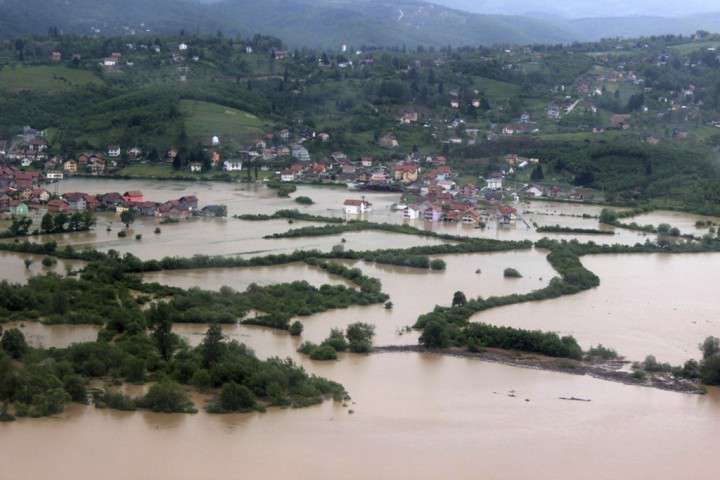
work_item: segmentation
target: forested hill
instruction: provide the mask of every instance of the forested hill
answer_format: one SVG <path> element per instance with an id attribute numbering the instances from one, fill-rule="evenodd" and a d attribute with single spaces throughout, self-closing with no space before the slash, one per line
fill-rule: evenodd
<path id="1" fill-rule="evenodd" d="M 0 0 L 0 36 L 7 38 L 30 34 L 46 34 L 52 25 L 65 32 L 110 35 L 124 34 L 133 31 L 139 33 L 176 33 L 180 30 L 210 32 L 221 30 L 228 35 L 262 33 L 272 34 L 292 46 L 336 46 L 340 44 L 394 46 L 434 45 L 438 46 L 507 43 L 519 44 L 568 42 L 576 38 L 561 27 L 538 19 L 516 16 L 484 15 L 469 13 L 415 0 L 370 0 L 362 1 L 340 0 L 225 0 L 208 4 L 186 0 Z"/>

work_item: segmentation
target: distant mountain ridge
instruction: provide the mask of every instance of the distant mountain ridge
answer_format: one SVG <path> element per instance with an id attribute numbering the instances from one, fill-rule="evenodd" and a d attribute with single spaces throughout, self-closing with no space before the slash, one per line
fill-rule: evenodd
<path id="1" fill-rule="evenodd" d="M 52 25 L 71 33 L 116 35 L 131 32 L 153 34 L 176 33 L 183 29 L 190 32 L 214 33 L 219 30 L 231 35 L 261 33 L 276 36 L 291 46 L 336 47 L 342 44 L 379 46 L 424 45 L 428 46 L 551 43 L 596 40 L 603 37 L 653 35 L 668 33 L 690 33 L 700 29 L 720 32 L 720 15 L 701 15 L 681 18 L 645 17 L 576 19 L 570 20 L 550 14 L 539 16 L 486 15 L 468 12 L 417 0 L 166 0 L 0 0 L 0 37 L 9 38 L 30 34 L 45 34 Z"/>

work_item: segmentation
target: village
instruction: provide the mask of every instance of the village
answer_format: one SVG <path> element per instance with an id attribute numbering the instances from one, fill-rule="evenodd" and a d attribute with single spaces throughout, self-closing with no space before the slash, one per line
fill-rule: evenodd
<path id="1" fill-rule="evenodd" d="M 266 172 L 263 180 L 289 184 L 319 184 L 344 185 L 352 192 L 402 192 L 402 200 L 393 207 L 408 221 L 417 220 L 468 224 L 483 227 L 492 219 L 503 225 L 514 225 L 518 217 L 515 205 L 521 199 L 542 198 L 572 201 L 589 201 L 595 198 L 596 192 L 582 188 L 563 188 L 542 183 L 541 159 L 509 154 L 494 159 L 495 170 L 477 178 L 462 176 L 453 170 L 446 156 L 440 154 L 423 156 L 415 150 L 402 159 L 377 160 L 369 155 L 354 159 L 337 150 L 321 160 L 313 160 L 307 148 L 302 146 L 310 137 L 326 141 L 328 134 L 308 132 L 291 142 L 290 130 L 285 129 L 267 134 L 239 153 L 242 160 L 227 160 L 221 163 L 220 138 L 211 138 L 211 148 L 206 149 L 209 167 L 227 172 L 239 172 L 254 169 Z M 74 176 L 101 176 L 116 168 L 121 157 L 145 162 L 143 152 L 138 146 L 124 151 L 118 146 L 110 145 L 106 152 L 82 153 L 72 160 L 48 155 L 48 144 L 42 132 L 26 127 L 17 137 L 0 151 L 0 212 L 10 216 L 23 217 L 35 212 L 61 213 L 98 210 L 119 213 L 129 210 L 140 216 L 153 216 L 167 218 L 185 218 L 199 215 L 223 217 L 226 213 L 222 206 L 209 205 L 199 210 L 197 198 L 193 196 L 159 202 L 145 200 L 141 192 L 114 192 L 98 195 L 76 192 L 59 195 L 51 193 L 53 184 Z M 371 204 L 364 199 L 348 198 L 342 207 L 347 215 L 364 215 L 372 209 Z M 192 161 L 188 166 L 189 172 L 201 172 L 206 164 Z M 171 148 L 165 155 L 164 162 L 176 161 L 177 151 Z M 288 166 L 279 170 L 272 170 L 278 165 Z M 531 179 L 524 183 L 520 178 Z"/>

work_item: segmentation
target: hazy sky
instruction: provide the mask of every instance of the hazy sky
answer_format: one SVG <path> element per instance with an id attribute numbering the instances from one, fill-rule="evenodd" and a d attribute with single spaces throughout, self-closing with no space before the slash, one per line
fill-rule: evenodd
<path id="1" fill-rule="evenodd" d="M 523 14 L 528 13 L 558 15 L 575 18 L 580 17 L 602 17 L 640 15 L 665 16 L 677 16 L 708 12 L 720 12 L 720 0 L 429 0 L 430 2 L 479 13 L 496 14 Z"/>

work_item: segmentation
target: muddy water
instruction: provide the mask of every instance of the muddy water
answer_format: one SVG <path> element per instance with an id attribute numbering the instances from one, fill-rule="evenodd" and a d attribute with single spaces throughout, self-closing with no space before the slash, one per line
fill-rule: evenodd
<path id="1" fill-rule="evenodd" d="M 697 345 L 709 335 L 720 336 L 720 320 L 717 315 L 717 273 L 720 268 L 720 255 L 711 254 L 659 255 L 623 255 L 582 257 L 583 264 L 601 278 L 600 288 L 555 301 L 514 305 L 477 314 L 472 320 L 495 324 L 526 328 L 551 330 L 574 335 L 584 347 L 599 343 L 612 347 L 633 360 L 642 360 L 647 354 L 653 354 L 659 359 L 677 364 L 699 356 Z"/>
<path id="2" fill-rule="evenodd" d="M 278 198 L 275 192 L 262 185 L 249 184 L 176 182 L 116 180 L 69 179 L 58 184 L 61 192 L 78 191 L 101 193 L 113 191 L 140 190 L 148 200 L 162 201 L 186 195 L 197 195 L 201 205 L 214 204 L 227 204 L 229 215 L 252 213 L 272 213 L 280 209 L 290 208 L 317 215 L 344 217 L 343 206 L 344 199 L 365 196 L 373 205 L 373 211 L 362 218 L 377 222 L 405 223 L 402 212 L 391 211 L 391 206 L 400 201 L 400 194 L 386 193 L 351 192 L 341 187 L 300 186 L 291 198 Z M 546 236 L 561 239 L 593 240 L 599 243 L 617 243 L 632 244 L 645 241 L 645 234 L 618 229 L 615 236 L 603 236 L 544 234 L 536 233 L 533 225 L 559 225 L 577 228 L 598 228 L 597 218 L 579 218 L 584 214 L 597 217 L 603 208 L 598 206 L 536 201 L 515 205 L 526 223 L 521 220 L 511 227 L 499 226 L 492 221 L 484 231 L 461 225 L 450 225 L 427 223 L 421 220 L 408 221 L 415 227 L 447 233 L 504 240 L 537 240 Z M 164 225 L 162 235 L 157 236 L 152 233 L 158 223 L 156 219 L 139 219 L 133 226 L 134 234 L 125 239 L 117 239 L 117 232 L 121 226 L 117 215 L 100 215 L 98 231 L 64 238 L 66 242 L 72 241 L 95 246 L 102 249 L 114 248 L 121 251 L 129 251 L 145 258 L 155 258 L 162 255 L 155 252 L 167 247 L 186 255 L 206 252 L 206 245 L 195 236 L 197 227 L 185 224 Z M 202 226 L 221 247 L 216 254 L 227 254 L 245 251 L 261 251 L 284 248 L 282 243 L 255 245 L 236 244 L 234 248 L 224 244 L 238 241 L 248 232 L 258 233 L 257 239 L 267 234 L 288 230 L 286 222 L 277 222 L 275 226 L 247 222 L 237 223 L 231 220 L 207 219 Z M 314 243 L 327 246 L 325 242 L 295 239 L 287 248 L 297 248 Z M 293 198 L 301 195 L 311 197 L 316 203 L 310 206 L 299 206 Z M 142 244 L 138 244 L 134 239 L 135 232 L 143 235 Z M 108 233 L 103 230 L 111 224 L 113 231 Z"/>
<path id="3" fill-rule="evenodd" d="M 343 328 L 352 323 L 361 321 L 375 325 L 376 329 L 375 345 L 404 344 L 417 344 L 417 332 L 404 332 L 404 327 L 412 326 L 419 315 L 429 312 L 437 305 L 449 306 L 455 291 L 464 291 L 468 297 L 502 295 L 518 292 L 525 292 L 544 287 L 554 274 L 543 253 L 534 251 L 449 256 L 443 257 L 449 266 L 446 272 L 421 271 L 416 269 L 368 264 L 364 262 L 347 262 L 348 265 L 361 267 L 365 274 L 381 280 L 385 292 L 389 294 L 393 303 L 392 311 L 385 309 L 383 305 L 367 306 L 356 306 L 343 310 L 335 310 L 299 319 L 305 326 L 302 339 L 318 343 L 326 338 L 331 328 Z M 283 332 L 273 332 L 257 327 L 238 325 L 224 326 L 224 334 L 252 347 L 259 356 L 265 358 L 273 356 L 300 358 L 296 351 L 299 341 Z M 197 324 L 174 325 L 174 330 L 194 345 L 199 344 L 208 325 Z M 525 276 L 520 279 L 503 279 L 503 269 L 512 265 L 521 270 Z M 278 272 L 277 280 L 290 280 L 282 267 L 273 267 L 273 271 Z M 166 281 L 176 285 L 174 275 L 181 276 L 181 271 L 164 275 Z M 235 274 L 243 275 L 241 270 Z"/>
<path id="4" fill-rule="evenodd" d="M 26 284 L 30 277 L 38 275 L 43 275 L 49 272 L 53 272 L 62 275 L 66 274 L 68 271 L 81 269 L 84 265 L 84 262 L 71 260 L 65 260 L 59 259 L 55 265 L 50 267 L 46 267 L 42 265 L 43 256 L 39 255 L 18 254 L 5 252 L 0 252 L 0 281 L 5 280 L 12 283 Z M 32 261 L 29 268 L 26 267 L 25 262 L 26 258 Z"/>
<path id="5" fill-rule="evenodd" d="M 201 412 L 195 416 L 113 412 L 73 405 L 61 417 L 0 424 L 0 479 L 20 480 L 44 478 L 111 479 L 208 479 L 243 478 L 354 479 L 518 478 L 553 479 L 658 479 L 699 478 L 716 473 L 716 464 L 707 448 L 720 436 L 720 392 L 696 397 L 599 381 L 590 378 L 488 364 L 475 360 L 416 354 L 343 355 L 339 362 L 314 362 L 295 353 L 300 339 L 258 327 L 226 326 L 224 333 L 251 346 L 261 356 L 291 356 L 309 371 L 343 383 L 356 402 L 346 407 L 330 402 L 303 410 L 272 410 L 265 414 L 211 416 Z M 602 277 L 602 287 L 575 297 L 499 309 L 476 316 L 476 320 L 574 333 L 585 346 L 603 342 L 636 359 L 653 352 L 660 360 L 684 361 L 706 334 L 720 335 L 712 314 L 713 280 L 720 256 L 622 256 L 584 257 L 585 265 Z M 395 305 L 389 312 L 381 306 L 357 307 L 304 318 L 303 340 L 321 341 L 332 328 L 363 320 L 377 326 L 376 344 L 417 343 L 416 333 L 399 335 L 398 331 L 437 304 L 448 305 L 455 290 L 463 290 L 469 297 L 525 292 L 544 286 L 554 274 L 541 252 L 529 251 L 443 257 L 449 265 L 444 273 L 356 263 L 366 274 L 379 278 Z M 149 220 L 142 241 L 103 238 L 87 240 L 150 258 L 197 253 L 251 255 L 255 252 L 334 245 L 340 239 L 261 240 L 267 232 L 287 230 L 287 222 L 244 223 L 227 219 L 198 224 L 167 225 L 158 239 L 146 242 L 156 224 Z M 296 205 L 261 188 L 219 184 L 85 181 L 61 184 L 66 190 L 103 191 L 143 190 L 148 198 L 162 200 L 196 192 L 203 203 L 227 203 L 231 213 L 268 212 Z M 274 283 L 300 276 L 314 284 L 338 281 L 299 264 L 262 269 L 173 272 L 148 276 L 162 283 L 217 289 L 224 283 L 239 289 L 249 281 Z M 25 323 L 30 342 L 61 346 L 95 337 L 91 327 L 48 327 Z M 314 213 L 332 214 L 348 192 L 302 187 L 298 193 L 315 198 Z M 368 234 L 348 239 L 348 245 L 405 246 L 416 237 Z M 377 221 L 403 221 L 388 208 L 395 195 L 372 196 Z M 206 325 L 175 325 L 174 330 L 196 345 L 200 340 Z M 509 230 L 479 232 L 462 226 L 449 227 L 473 234 L 525 238 L 532 234 Z M 555 216 L 538 224 L 597 225 L 597 220 Z M 520 280 L 503 279 L 502 270 L 514 266 L 524 275 Z M 590 398 L 592 403 L 559 401 L 560 396 Z M 541 204 L 548 211 L 576 206 Z"/>
<path id="6" fill-rule="evenodd" d="M 664 211 L 656 211 L 636 216 L 628 219 L 624 219 L 623 222 L 635 222 L 641 225 L 650 225 L 657 226 L 661 224 L 668 224 L 679 229 L 684 234 L 692 234 L 697 236 L 701 236 L 708 233 L 708 229 L 698 229 L 695 225 L 697 221 L 710 222 L 716 224 L 720 224 L 720 218 L 683 213 L 684 212 Z"/>
<path id="7" fill-rule="evenodd" d="M 90 325 L 45 325 L 38 322 L 23 321 L 21 322 L 9 322 L 0 325 L 4 329 L 19 328 L 25 336 L 27 341 L 31 346 L 48 348 L 53 347 L 66 347 L 74 343 L 96 341 L 100 326 Z"/>
<path id="8" fill-rule="evenodd" d="M 318 268 L 314 268 L 303 263 L 295 263 L 286 265 L 266 267 L 212 269 L 200 269 L 185 271 L 169 271 L 146 273 L 143 278 L 147 282 L 156 282 L 162 284 L 186 289 L 197 288 L 208 290 L 219 290 L 222 286 L 227 286 L 239 291 L 244 291 L 253 283 L 262 286 L 299 281 L 306 281 L 315 286 L 320 286 L 324 284 L 339 284 L 351 286 L 353 285 L 340 277 L 331 275 Z"/>
<path id="9" fill-rule="evenodd" d="M 173 480 L 209 480 L 233 478 L 359 479 L 516 478 L 557 479 L 665 479 L 710 477 L 717 468 L 704 445 L 712 445 L 720 434 L 720 398 L 716 393 L 704 397 L 684 395 L 603 382 L 588 378 L 487 364 L 472 360 L 413 354 L 392 354 L 353 358 L 316 368 L 317 372 L 343 382 L 352 393 L 354 414 L 332 402 L 301 410 L 272 410 L 264 414 L 212 416 L 202 413 L 193 416 L 103 411 L 75 405 L 58 419 L 23 420 L 9 424 L 0 424 L 0 479 L 25 480 L 44 478 Z M 574 395 L 590 398 L 590 403 L 560 401 L 557 397 Z M 514 389 L 517 398 L 507 396 Z"/>

